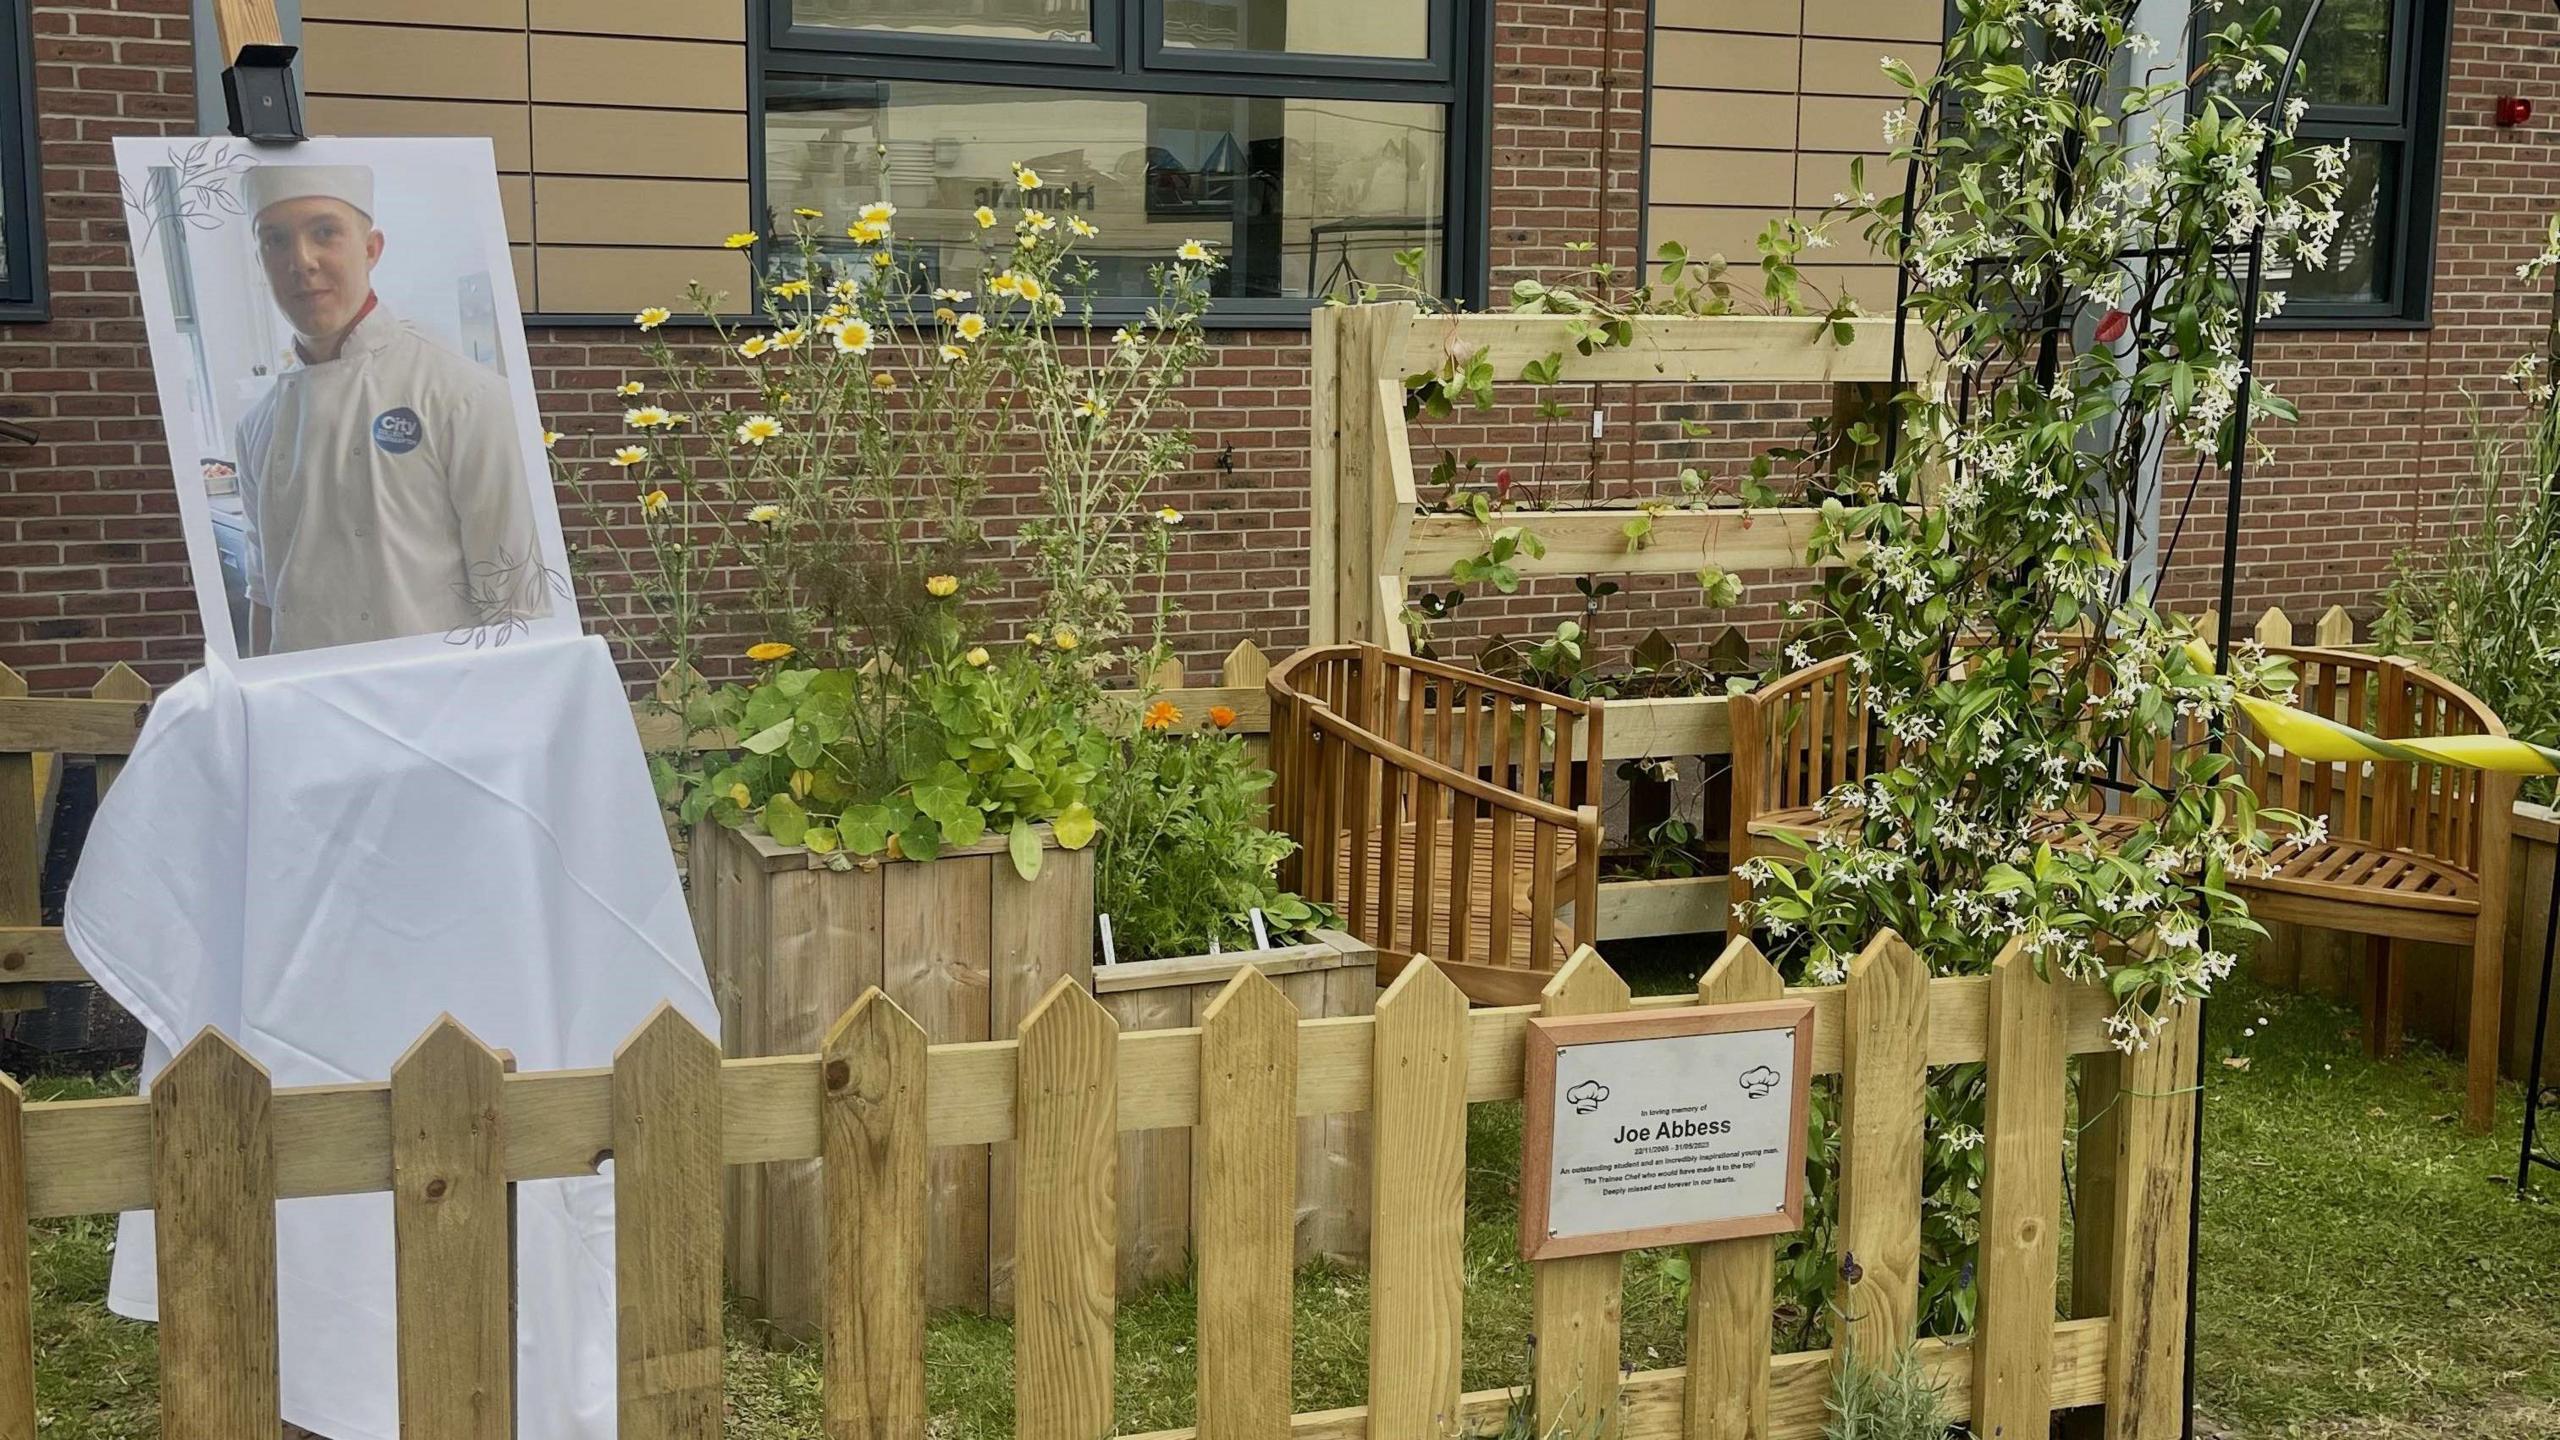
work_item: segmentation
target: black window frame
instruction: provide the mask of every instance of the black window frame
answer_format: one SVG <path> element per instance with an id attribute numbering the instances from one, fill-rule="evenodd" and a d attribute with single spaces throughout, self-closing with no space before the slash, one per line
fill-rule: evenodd
<path id="1" fill-rule="evenodd" d="M 2265 330 L 2378 330 L 2431 328 L 2433 321 L 2433 270 L 2439 203 L 2451 25 L 2448 6 L 2417 0 L 2392 0 L 2391 35 L 2404 41 L 2391 46 L 2387 101 L 2381 105 L 2310 104 L 2296 132 L 2299 144 L 2316 145 L 2338 141 L 2397 145 L 2401 161 L 2398 173 L 2384 176 L 2391 186 L 2379 231 L 2389 248 L 2378 266 L 2383 294 L 2376 300 L 2320 300 L 2289 294 L 2283 311 L 2260 322 Z M 2295 36 L 2284 32 L 2274 42 L 2290 47 Z M 2205 40 L 2197 35 L 2194 50 L 2200 61 Z M 2270 280 L 2270 290 L 2286 290 L 2283 280 Z"/>
<path id="2" fill-rule="evenodd" d="M 49 318 L 39 143 L 36 117 L 31 16 L 32 0 L 0 0 L 0 85 L 8 88 L 0 93 L 0 213 L 0 252 L 6 255 L 5 278 L 0 278 L 0 320 L 43 320 Z"/>
<path id="3" fill-rule="evenodd" d="M 1092 0 L 1095 39 L 1085 43 L 935 35 L 794 24 L 791 0 L 760 0 L 763 22 L 751 26 L 749 173 L 751 214 L 771 217 L 765 129 L 767 77 L 778 74 L 890 82 L 921 81 L 1043 89 L 1290 99 L 1347 99 L 1437 105 L 1444 109 L 1442 284 L 1446 300 L 1482 310 L 1490 284 L 1490 0 L 1428 0 L 1432 54 L 1420 60 L 1161 46 L 1164 0 Z M 1305 328 L 1326 297 L 1217 297 L 1202 320 L 1207 329 Z M 1096 317 L 1117 320 L 1142 314 L 1147 297 L 1096 297 Z"/>

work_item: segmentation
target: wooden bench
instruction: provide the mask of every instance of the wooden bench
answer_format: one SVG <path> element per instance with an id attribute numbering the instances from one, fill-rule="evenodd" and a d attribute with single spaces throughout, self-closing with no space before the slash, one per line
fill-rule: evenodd
<path id="1" fill-rule="evenodd" d="M 2379 1054 L 2396 1050 L 2405 1014 L 2407 946 L 2440 943 L 2471 951 L 2465 1121 L 2474 1131 L 2488 1128 L 2495 1104 L 2514 777 L 2409 762 L 2318 764 L 2254 743 L 2241 747 L 2245 775 L 2263 804 L 2326 821 L 2325 839 L 2282 849 L 2273 873 L 2234 881 L 2256 917 L 2367 935 L 2372 965 L 2364 1000 L 2367 1045 Z M 1779 835 L 1809 836 L 1834 823 L 1818 808 L 1825 794 L 1895 762 L 1898 747 L 1879 734 L 1842 656 L 1795 672 L 1731 704 L 1735 763 L 1732 834 L 1736 860 L 1776 852 Z M 2497 717 L 2464 690 L 2414 664 L 2340 649 L 2283 646 L 2269 649 L 2295 666 L 2298 706 L 2386 738 L 2506 732 Z M 2120 796 L 2104 804 L 2094 794 L 2082 814 L 2103 833 L 2139 822 L 2141 802 Z M 1736 876 L 1734 934 L 1746 933 L 1747 886 Z"/>
<path id="2" fill-rule="evenodd" d="M 1380 984 L 1426 954 L 1477 1004 L 1530 1004 L 1576 947 L 1597 939 L 1600 818 L 1595 802 L 1602 752 L 1602 707 L 1364 643 L 1303 649 L 1274 669 L 1268 679 L 1275 821 L 1300 847 L 1283 869 L 1283 881 L 1307 898 L 1334 907 L 1342 928 L 1379 952 Z"/>

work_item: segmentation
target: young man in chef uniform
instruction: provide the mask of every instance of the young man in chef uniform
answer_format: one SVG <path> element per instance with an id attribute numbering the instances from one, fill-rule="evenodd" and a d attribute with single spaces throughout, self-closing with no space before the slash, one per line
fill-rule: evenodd
<path id="1" fill-rule="evenodd" d="M 266 164 L 247 172 L 243 189 L 255 251 L 276 305 L 295 331 L 294 358 L 239 427 L 240 487 L 248 529 L 249 655 L 272 654 L 421 634 L 467 637 L 481 627 L 510 625 L 548 612 L 552 579 L 543 569 L 516 416 L 502 377 L 431 342 L 380 304 L 370 280 L 387 242 L 373 222 L 373 175 L 366 166 Z"/>

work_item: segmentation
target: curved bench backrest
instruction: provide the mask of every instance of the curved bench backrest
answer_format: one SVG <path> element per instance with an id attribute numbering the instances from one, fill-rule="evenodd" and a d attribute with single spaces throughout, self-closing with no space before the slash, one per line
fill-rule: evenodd
<path id="1" fill-rule="evenodd" d="M 1837 657 L 1789 674 L 1730 704 L 1735 762 L 1733 841 L 1736 861 L 1770 846 L 1750 839 L 1749 824 L 1777 812 L 1814 805 L 1829 791 L 1897 760 L 1900 747 L 1879 733 L 1846 657 Z M 2330 834 L 2417 854 L 2475 874 L 2481 862 L 2483 805 L 2497 803 L 2499 782 L 2476 771 L 2399 761 L 2323 765 L 2273 751 L 2244 723 L 2243 772 L 2263 805 L 2324 818 Z M 2495 715 L 2465 690 L 2415 664 L 2356 652 L 2315 647 L 2272 647 L 2270 654 L 2293 662 L 2299 707 L 2386 738 L 2506 732 Z M 2164 792 L 2172 783 L 2170 746 L 2134 759 L 2121 780 L 2143 779 Z M 2091 814 L 2112 806 L 2138 809 L 2149 802 L 2119 792 L 2111 797 L 2094 789 L 2073 807 Z M 2178 750 L 2205 742 L 2202 723 L 2181 723 Z"/>
<path id="2" fill-rule="evenodd" d="M 1274 668 L 1266 682 L 1272 705 L 1271 753 L 1277 820 L 1300 848 L 1284 866 L 1284 880 L 1305 897 L 1334 907 L 1350 933 L 1390 956 L 1430 955 L 1466 989 L 1473 962 L 1540 976 L 1558 964 L 1549 938 L 1567 910 L 1575 944 L 1596 940 L 1602 706 L 1365 644 L 1304 649 Z M 1506 976 L 1497 1001 L 1513 1004 L 1520 988 Z M 1514 939 L 1514 921 L 1525 918 L 1527 945 Z"/>

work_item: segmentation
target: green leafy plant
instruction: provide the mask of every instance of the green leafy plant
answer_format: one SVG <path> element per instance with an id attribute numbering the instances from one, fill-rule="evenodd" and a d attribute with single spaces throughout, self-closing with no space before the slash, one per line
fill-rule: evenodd
<path id="1" fill-rule="evenodd" d="M 1788 668 L 1847 653 L 1854 712 L 1870 714 L 1897 762 L 1825 797 L 1820 837 L 1740 867 L 1763 940 L 1783 964 L 1822 984 L 1843 979 L 1852 953 L 1890 926 L 1939 974 L 1981 973 L 2013 942 L 2045 973 L 2105 986 L 2117 1004 L 2108 1026 L 2121 1048 L 2137 1049 L 2232 969 L 2240 938 L 2258 929 L 2226 882 L 2265 863 L 2294 817 L 2263 812 L 2229 756 L 2203 739 L 2241 691 L 2281 692 L 2291 677 L 2261 654 L 2242 653 L 2219 675 L 2198 666 L 2117 560 L 2118 516 L 2141 512 L 2153 454 L 2174 443 L 2208 460 L 2234 455 L 2240 405 L 2281 418 L 2283 403 L 2243 380 L 2240 277 L 2216 247 L 2262 232 L 2276 262 L 2317 267 L 2336 231 L 2342 157 L 2291 143 L 2300 112 L 2270 113 L 2263 81 L 2284 59 L 2272 10 L 2206 33 L 2204 65 L 2156 70 L 2128 89 L 2115 76 L 2146 73 L 2130 0 L 2052 7 L 2020 0 L 1967 0 L 1932 83 L 1889 60 L 1884 72 L 1936 126 L 1886 118 L 1896 174 L 1916 160 L 1923 180 L 1911 196 L 1852 196 L 1839 209 L 1905 271 L 1911 334 L 1933 337 L 1947 388 L 1897 398 L 1895 464 L 1820 504 L 1812 552 L 1835 562 L 1814 623 L 1783 657 Z M 1960 1065 L 1932 1076 L 1923 1212 L 1923 1328 L 1945 1334 L 1970 1323 L 1983 1160 L 1981 1067 Z M 1818 1315 L 1835 1276 L 1808 1240 L 1780 1255 L 1801 1311 Z M 1927 509 L 1906 509 L 1904 477 L 1933 477 Z M 2089 781 L 2110 774 L 2132 788 L 2111 797 Z M 2256 173 L 2265 154 L 2280 180 L 2263 194 Z"/>
<path id="2" fill-rule="evenodd" d="M 1889 1367 L 1872 1366 L 1856 1356 L 1835 1370 L 1825 1404 L 1823 1440 L 1945 1440 L 1954 1424 L 1946 1403 L 1945 1386 L 1920 1362 L 1914 1349 L 1906 1347 Z"/>
<path id="3" fill-rule="evenodd" d="M 1273 944 L 1292 943 L 1326 922 L 1327 912 L 1279 886 L 1276 867 L 1296 848 L 1291 838 L 1265 828 L 1262 811 L 1273 775 L 1253 762 L 1242 739 L 1213 720 L 1209 730 L 1178 734 L 1171 728 L 1180 718 L 1167 700 L 1151 702 L 1138 730 L 1092 790 L 1102 837 L 1097 853 L 1096 908 L 1110 916 L 1119 958 L 1134 961 L 1256 947 L 1249 912 L 1260 909 Z"/>

